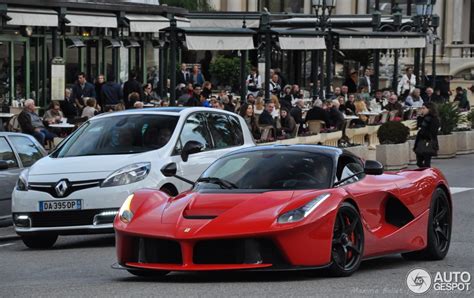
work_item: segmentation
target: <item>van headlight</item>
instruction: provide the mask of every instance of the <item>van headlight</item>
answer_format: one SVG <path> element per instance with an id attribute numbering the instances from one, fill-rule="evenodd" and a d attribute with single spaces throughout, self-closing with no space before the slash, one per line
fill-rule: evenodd
<path id="1" fill-rule="evenodd" d="M 150 171 L 151 167 L 151 163 L 147 162 L 142 163 L 138 163 L 126 166 L 116 171 L 110 175 L 102 182 L 101 187 L 108 187 L 124 185 L 134 183 L 142 180 L 146 178 Z"/>
<path id="2" fill-rule="evenodd" d="M 120 220 L 124 223 L 129 224 L 133 217 L 133 214 L 130 207 L 134 196 L 134 194 L 132 194 L 127 197 L 127 198 L 120 209 L 118 215 Z"/>
<path id="3" fill-rule="evenodd" d="M 283 214 L 278 217 L 278 223 L 283 224 L 288 223 L 292 223 L 300 221 L 307 217 L 310 214 L 325 200 L 331 195 L 327 193 L 320 195 L 303 206 L 299 208 L 289 211 Z"/>
<path id="4" fill-rule="evenodd" d="M 29 169 L 26 169 L 22 171 L 18 179 L 16 186 L 16 190 L 21 191 L 27 191 L 28 189 L 28 175 Z"/>

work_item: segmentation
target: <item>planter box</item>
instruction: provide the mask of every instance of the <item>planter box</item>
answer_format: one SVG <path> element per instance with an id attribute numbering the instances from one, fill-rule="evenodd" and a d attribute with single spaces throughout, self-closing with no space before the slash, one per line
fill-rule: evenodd
<path id="1" fill-rule="evenodd" d="M 367 127 L 355 128 L 347 128 L 345 131 L 346 136 L 351 139 L 351 143 L 362 145 L 366 144 L 365 143 L 365 136 L 368 132 L 368 127 L 366 126 Z"/>
<path id="2" fill-rule="evenodd" d="M 369 137 L 369 144 L 368 148 L 371 150 L 375 150 L 377 145 L 379 144 L 377 133 L 380 127 L 380 125 L 370 125 L 368 126 L 367 127 L 367 133 Z"/>
<path id="3" fill-rule="evenodd" d="M 325 133 L 321 133 L 321 142 L 324 144 L 322 145 L 337 147 L 338 143 L 338 141 L 342 136 L 342 131 L 335 131 L 337 132 Z"/>
<path id="4" fill-rule="evenodd" d="M 300 145 L 301 144 L 318 144 L 321 140 L 321 135 L 319 134 L 315 135 L 307 136 L 302 136 L 298 137 Z"/>
<path id="5" fill-rule="evenodd" d="M 279 144 L 286 145 L 291 145 L 298 144 L 299 142 L 299 138 L 298 138 L 294 137 L 296 138 L 292 138 L 280 140 L 279 140 L 275 143 Z"/>
<path id="6" fill-rule="evenodd" d="M 442 159 L 455 157 L 457 152 L 457 139 L 456 135 L 452 134 L 448 135 L 438 135 L 439 150 L 436 158 L 440 158 Z"/>
<path id="7" fill-rule="evenodd" d="M 474 131 L 457 131 L 459 132 L 454 132 L 455 137 L 456 135 L 457 141 L 457 154 L 461 154 L 459 155 L 473 153 L 474 151 Z"/>
<path id="8" fill-rule="evenodd" d="M 362 145 L 358 146 L 343 148 L 340 149 L 344 149 L 365 160 L 369 159 L 368 158 L 369 149 L 368 148 L 366 145 Z"/>
<path id="9" fill-rule="evenodd" d="M 262 143 L 258 143 L 257 146 L 265 146 L 279 144 L 275 141 L 273 142 L 268 142 Z"/>
<path id="10" fill-rule="evenodd" d="M 408 142 L 401 144 L 378 145 L 376 145 L 376 160 L 382 163 L 386 170 L 398 170 L 406 168 L 408 166 L 409 158 L 409 147 Z"/>
<path id="11" fill-rule="evenodd" d="M 416 165 L 417 160 L 416 159 L 416 155 L 413 149 L 414 148 L 415 140 L 408 140 L 409 150 L 409 165 Z"/>

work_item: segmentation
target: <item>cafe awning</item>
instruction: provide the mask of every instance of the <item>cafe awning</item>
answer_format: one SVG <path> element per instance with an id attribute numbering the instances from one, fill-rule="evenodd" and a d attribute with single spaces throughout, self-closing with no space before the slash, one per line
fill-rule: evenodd
<path id="1" fill-rule="evenodd" d="M 84 27 L 109 28 L 117 28 L 117 16 L 112 13 L 100 13 L 84 11 L 68 11 L 65 18 L 71 22 L 67 24 L 67 26 Z"/>
<path id="2" fill-rule="evenodd" d="M 251 50 L 255 49 L 253 38 L 255 31 L 249 29 L 239 28 L 194 28 L 179 28 L 185 35 L 186 45 L 189 50 Z"/>
<path id="3" fill-rule="evenodd" d="M 24 8 L 8 7 L 7 16 L 11 18 L 11 20 L 7 22 L 7 25 L 22 26 L 33 26 L 54 27 L 58 27 L 58 15 L 56 11 L 44 9 Z"/>
<path id="4" fill-rule="evenodd" d="M 398 49 L 421 48 L 426 48 L 426 37 L 421 34 L 409 32 L 363 32 L 343 31 L 339 31 L 339 49 L 344 50 L 357 50 L 380 49 Z"/>
<path id="5" fill-rule="evenodd" d="M 152 15 L 130 14 L 126 14 L 126 18 L 130 21 L 130 32 L 138 32 L 153 33 L 163 29 L 169 26 L 169 19 L 165 17 L 158 15 Z"/>
<path id="6" fill-rule="evenodd" d="M 200 18 L 196 19 L 190 19 L 192 27 L 210 27 L 233 28 L 238 28 L 243 26 L 244 19 L 223 19 L 211 18 L 213 19 L 207 18 Z M 246 19 L 245 22 L 247 28 L 258 28 L 260 24 L 260 19 Z"/>
<path id="7" fill-rule="evenodd" d="M 287 37 L 279 37 L 280 49 L 285 50 L 319 50 L 326 49 L 326 45 L 324 37 L 312 37 L 292 36 Z"/>

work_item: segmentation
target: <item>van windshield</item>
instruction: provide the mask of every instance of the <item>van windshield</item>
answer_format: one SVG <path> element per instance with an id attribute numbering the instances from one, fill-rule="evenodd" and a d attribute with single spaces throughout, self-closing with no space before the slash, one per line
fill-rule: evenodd
<path id="1" fill-rule="evenodd" d="M 173 133 L 179 119 L 178 116 L 144 114 L 136 115 L 129 114 L 97 119 L 87 122 L 83 125 L 63 144 L 50 156 L 54 158 L 97 155 L 111 155 L 140 153 L 158 149 L 167 144 Z"/>

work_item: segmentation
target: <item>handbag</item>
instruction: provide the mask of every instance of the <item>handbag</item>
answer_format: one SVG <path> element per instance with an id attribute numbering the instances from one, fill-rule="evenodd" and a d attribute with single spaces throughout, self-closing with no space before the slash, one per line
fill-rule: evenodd
<path id="1" fill-rule="evenodd" d="M 433 141 L 429 140 L 419 140 L 414 151 L 417 155 L 429 155 L 433 156 L 436 155 L 436 150 L 435 150 Z"/>

